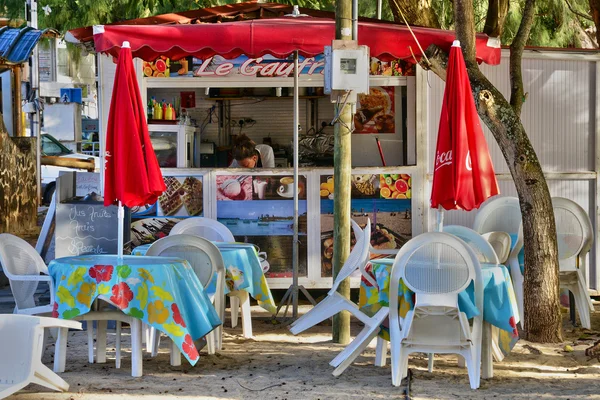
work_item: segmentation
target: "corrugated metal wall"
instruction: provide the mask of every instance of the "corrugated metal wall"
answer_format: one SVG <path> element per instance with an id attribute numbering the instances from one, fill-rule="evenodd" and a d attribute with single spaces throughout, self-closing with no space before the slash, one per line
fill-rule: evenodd
<path id="1" fill-rule="evenodd" d="M 595 103 L 596 89 L 595 62 L 579 60 L 559 60 L 539 58 L 535 59 L 524 56 L 523 63 L 523 77 L 525 89 L 528 96 L 523 108 L 521 118 L 545 173 L 578 173 L 593 172 L 595 168 L 594 154 L 595 144 Z M 569 179 L 552 179 L 547 181 L 552 196 L 566 197 L 574 200 L 588 212 L 595 226 L 594 200 L 595 196 L 595 181 L 574 176 Z M 428 99 L 428 157 L 427 166 L 428 176 L 431 176 L 444 87 L 444 82 L 431 72 L 428 75 L 429 88 Z M 482 65 L 481 69 L 488 78 L 508 99 L 510 95 L 510 86 L 507 53 L 504 53 L 501 65 L 495 67 Z M 482 123 L 496 173 L 509 173 L 508 168 L 500 149 L 487 127 Z M 456 224 L 472 226 L 476 212 L 452 211 L 444 214 L 444 225 Z M 499 181 L 501 195 L 516 196 L 516 191 L 512 180 L 503 179 Z M 590 287 L 596 288 L 595 262 L 591 262 L 595 269 L 590 272 Z M 429 228 L 433 229 L 436 217 L 434 210 L 429 210 Z M 595 255 L 591 253 L 591 260 L 595 260 Z"/>

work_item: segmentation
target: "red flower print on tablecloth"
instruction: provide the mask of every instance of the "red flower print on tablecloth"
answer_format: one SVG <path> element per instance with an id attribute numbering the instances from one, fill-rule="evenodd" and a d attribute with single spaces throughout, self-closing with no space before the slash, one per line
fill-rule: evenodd
<path id="1" fill-rule="evenodd" d="M 176 303 L 172 303 L 171 307 L 173 319 L 176 323 L 185 328 L 187 326 L 186 325 L 180 313 L 180 311 Z"/>
<path id="2" fill-rule="evenodd" d="M 99 283 L 104 281 L 108 281 L 111 279 L 114 268 L 112 265 L 94 265 L 89 271 L 89 275 Z"/>
<path id="3" fill-rule="evenodd" d="M 375 279 L 377 279 L 376 278 L 372 272 L 372 264 L 368 262 L 365 268 L 365 272 Z M 361 283 L 368 287 L 372 287 L 373 286 L 371 282 L 368 281 L 365 277 L 361 275 Z"/>
<path id="4" fill-rule="evenodd" d="M 128 306 L 130 301 L 133 299 L 134 295 L 128 284 L 124 282 L 120 283 L 112 287 L 112 295 L 109 300 L 114 303 L 118 308 L 122 309 L 126 309 Z"/>
<path id="5" fill-rule="evenodd" d="M 58 318 L 59 316 L 58 310 L 59 304 L 56 302 L 54 302 L 52 313 L 52 317 L 54 318 Z"/>
<path id="6" fill-rule="evenodd" d="M 196 348 L 190 335 L 188 334 L 187 334 L 184 339 L 184 343 L 182 345 L 182 350 L 187 354 L 188 358 L 192 361 L 196 360 L 199 356 L 199 354 Z"/>

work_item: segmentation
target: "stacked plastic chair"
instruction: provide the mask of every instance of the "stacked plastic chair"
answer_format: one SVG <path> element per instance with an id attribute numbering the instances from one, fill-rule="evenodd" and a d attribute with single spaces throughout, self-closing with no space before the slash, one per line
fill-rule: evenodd
<path id="1" fill-rule="evenodd" d="M 415 352 L 434 353 L 442 354 L 449 353 L 458 354 L 465 359 L 468 371 L 471 388 L 476 390 L 480 385 L 481 367 L 481 357 L 483 313 L 473 318 L 472 328 L 464 313 L 458 309 L 458 294 L 474 282 L 475 304 L 479 310 L 483 310 L 483 288 L 480 265 L 476 254 L 464 241 L 448 233 L 442 232 L 428 232 L 413 238 L 402 247 L 395 260 L 390 281 L 390 318 L 392 377 L 392 385 L 399 386 L 403 377 L 407 375 L 408 355 Z M 404 319 L 400 318 L 398 310 L 398 290 L 400 278 L 416 296 L 414 309 L 408 312 Z"/>
<path id="2" fill-rule="evenodd" d="M 34 383 L 58 391 L 65 391 L 69 390 L 69 384 L 41 362 L 44 349 L 42 344 L 45 333 L 45 328 L 82 329 L 79 322 L 43 317 L 38 317 L 27 315 L 15 315 L 5 314 L 0 316 L 0 352 L 3 360 L 0 364 L 0 398 L 5 398 L 25 387 L 29 384 Z"/>
<path id="3" fill-rule="evenodd" d="M 224 318 L 225 300 L 224 290 L 225 286 L 225 270 L 222 256 L 218 248 L 209 240 L 193 235 L 182 234 L 163 238 L 153 243 L 145 255 L 152 256 L 161 256 L 182 258 L 188 261 L 204 288 L 208 286 L 216 274 L 216 291 L 210 297 L 222 322 Z M 222 325 L 210 332 L 207 338 L 208 353 L 213 354 L 222 347 Z M 159 346 L 160 334 L 152 327 L 150 338 L 152 345 L 152 356 L 156 356 Z M 172 344 L 171 349 L 171 365 L 178 366 L 181 362 L 181 356 L 178 349 Z"/>
<path id="4" fill-rule="evenodd" d="M 523 275 L 519 259 L 519 254 L 523 247 L 523 233 L 521 212 L 518 198 L 514 197 L 494 197 L 484 203 L 477 213 L 472 229 L 481 234 L 493 232 L 504 232 L 513 235 L 512 242 L 512 249 L 508 257 L 507 263 L 509 267 L 517 301 L 518 310 L 522 319 L 524 315 Z"/>
<path id="5" fill-rule="evenodd" d="M 231 231 L 223 224 L 210 218 L 199 217 L 197 218 L 191 218 L 181 221 L 174 226 L 169 235 L 187 234 L 201 237 L 216 242 L 235 242 L 235 239 Z M 242 329 L 244 337 L 249 338 L 253 337 L 249 293 L 243 289 L 238 291 L 232 291 L 227 294 L 230 298 L 231 325 L 233 329 L 238 325 L 240 307 L 242 312 Z"/>
<path id="6" fill-rule="evenodd" d="M 591 330 L 591 321 L 590 314 L 594 309 L 588 291 L 587 281 L 585 276 L 586 270 L 586 257 L 592 246 L 594 238 L 592 225 L 589 217 L 582 207 L 573 201 L 565 198 L 555 197 L 552 200 L 556 226 L 557 239 L 559 258 L 559 265 L 560 287 L 568 289 L 573 295 L 582 326 Z"/>

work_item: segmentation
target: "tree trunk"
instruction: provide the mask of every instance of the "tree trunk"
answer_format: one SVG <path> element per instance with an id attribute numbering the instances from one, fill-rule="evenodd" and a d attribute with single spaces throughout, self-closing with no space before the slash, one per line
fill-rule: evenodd
<path id="1" fill-rule="evenodd" d="M 351 213 L 350 202 L 351 178 L 351 133 L 349 128 L 352 124 L 352 117 L 350 104 L 346 104 L 342 110 L 339 106 L 334 107 L 339 116 L 339 120 L 334 126 L 334 183 L 335 187 L 334 202 L 334 240 L 333 263 L 333 275 L 334 279 L 342 268 L 350 252 L 350 217 Z M 352 6 L 350 0 L 338 0 L 336 11 L 336 39 L 351 40 L 352 22 Z M 332 333 L 334 343 L 346 344 L 350 342 L 350 315 L 346 310 L 334 315 Z M 346 298 L 350 298 L 350 283 L 347 278 L 338 286 L 338 292 Z"/>
<path id="2" fill-rule="evenodd" d="M 522 318 L 525 328 L 525 339 L 537 342 L 556 342 L 562 340 L 560 307 L 559 302 L 558 257 L 554 219 L 550 194 L 538 159 L 527 136 L 518 114 L 505 98 L 480 71 L 475 59 L 473 8 L 471 0 L 455 0 L 455 15 L 457 36 L 461 43 L 475 100 L 479 115 L 492 132 L 502 151 L 514 181 L 520 200 L 523 222 L 525 249 L 525 265 L 524 300 L 525 314 Z M 445 80 L 445 74 L 438 73 L 447 67 L 447 54 L 432 45 L 426 51 L 430 64 L 423 67 L 433 71 Z M 524 34 L 529 31 L 519 29 Z M 525 23 L 531 23 L 526 18 Z"/>
<path id="3" fill-rule="evenodd" d="M 600 0 L 589 0 L 589 3 L 591 15 L 596 28 L 596 41 L 600 46 Z"/>
<path id="4" fill-rule="evenodd" d="M 403 14 L 408 24 L 413 25 L 435 28 L 440 28 L 439 20 L 431 4 L 431 0 L 412 0 L 408 1 L 404 0 L 388 0 L 392 12 L 394 16 L 394 20 L 398 23 L 404 23 L 404 19 L 402 17 Z"/>
<path id="5" fill-rule="evenodd" d="M 489 2 L 484 29 L 484 33 L 491 37 L 501 37 L 503 30 L 504 23 L 508 14 L 509 6 L 509 0 L 490 0 Z"/>

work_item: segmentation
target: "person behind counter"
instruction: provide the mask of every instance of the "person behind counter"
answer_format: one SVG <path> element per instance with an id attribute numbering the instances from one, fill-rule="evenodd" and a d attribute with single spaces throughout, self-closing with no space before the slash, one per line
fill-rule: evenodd
<path id="1" fill-rule="evenodd" d="M 230 166 L 230 167 L 241 168 L 274 168 L 274 153 L 272 148 L 268 145 L 260 144 L 258 145 L 247 136 L 242 133 L 235 138 L 232 153 L 234 159 Z"/>

